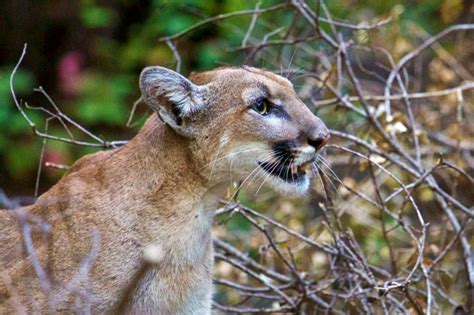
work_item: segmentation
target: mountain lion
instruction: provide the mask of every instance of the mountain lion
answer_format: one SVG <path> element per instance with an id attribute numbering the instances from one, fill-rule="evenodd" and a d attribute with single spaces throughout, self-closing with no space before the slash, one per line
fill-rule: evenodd
<path id="1" fill-rule="evenodd" d="M 328 128 L 300 101 L 289 80 L 270 72 L 246 66 L 219 68 L 212 71 L 192 74 L 189 79 L 173 71 L 160 67 L 147 67 L 141 74 L 139 83 L 144 101 L 155 111 L 135 138 L 122 147 L 85 156 L 76 162 L 62 179 L 32 205 L 20 209 L 0 211 L 0 313 L 69 313 L 85 309 L 93 313 L 161 314 L 211 314 L 213 251 L 211 233 L 213 210 L 218 207 L 219 197 L 232 180 L 252 181 L 256 178 L 283 194 L 302 195 L 308 190 L 317 151 L 329 140 Z"/>

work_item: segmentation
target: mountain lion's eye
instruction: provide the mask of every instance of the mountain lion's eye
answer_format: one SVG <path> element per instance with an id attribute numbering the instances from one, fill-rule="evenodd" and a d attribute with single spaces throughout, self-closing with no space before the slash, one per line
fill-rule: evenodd
<path id="1" fill-rule="evenodd" d="M 259 98 L 255 103 L 253 107 L 254 110 L 260 114 L 265 116 L 266 115 L 267 115 L 270 108 L 269 102 L 265 99 L 263 98 Z"/>

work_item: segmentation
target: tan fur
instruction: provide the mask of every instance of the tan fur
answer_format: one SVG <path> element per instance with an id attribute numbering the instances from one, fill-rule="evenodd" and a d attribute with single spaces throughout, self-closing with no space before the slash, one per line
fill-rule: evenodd
<path id="1" fill-rule="evenodd" d="M 305 137 L 318 132 L 328 134 L 325 125 L 309 111 L 296 95 L 289 81 L 272 73 L 257 69 L 256 68 L 220 68 L 213 71 L 191 75 L 192 87 L 189 93 L 174 89 L 174 83 L 183 83 L 184 88 L 189 88 L 189 82 L 168 70 L 156 75 L 156 83 L 153 70 L 142 74 L 141 86 L 145 99 L 158 113 L 152 116 L 134 139 L 122 148 L 86 156 L 77 161 L 63 178 L 33 205 L 19 210 L 28 214 L 36 253 L 51 282 L 51 289 L 45 294 L 25 252 L 21 228 L 16 211 L 0 210 L 0 314 L 24 311 L 31 313 L 50 313 L 52 308 L 60 312 L 70 313 L 89 306 L 93 313 L 172 314 L 210 314 L 212 286 L 213 253 L 211 235 L 213 211 L 217 206 L 217 196 L 229 183 L 230 179 L 244 178 L 258 166 L 257 161 L 267 156 L 273 142 Z M 291 119 L 260 116 L 249 108 L 249 98 L 263 86 L 268 90 L 273 101 L 283 103 Z M 73 293 L 64 288 L 76 276 L 98 238 L 93 235 L 100 237 L 100 246 L 87 278 L 73 286 Z M 190 98 L 182 105 L 183 115 L 182 123 L 169 111 L 170 101 L 179 102 L 183 95 Z M 143 250 L 150 245 L 161 254 L 155 264 L 147 264 L 143 258 Z M 292 188 L 276 179 L 269 179 L 270 185 L 276 189 L 291 193 Z M 41 232 L 31 216 L 41 218 L 51 226 L 49 233 Z M 269 178 L 262 172 L 258 175 L 262 179 Z M 294 188 L 302 193 L 306 188 Z M 314 149 L 307 154 L 316 154 Z"/>

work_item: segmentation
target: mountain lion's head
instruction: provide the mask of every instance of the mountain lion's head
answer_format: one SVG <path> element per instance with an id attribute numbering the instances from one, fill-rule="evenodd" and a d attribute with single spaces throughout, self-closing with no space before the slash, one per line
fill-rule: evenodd
<path id="1" fill-rule="evenodd" d="M 194 162 L 202 175 L 213 184 L 231 180 L 242 180 L 244 185 L 256 179 L 267 183 L 278 191 L 293 194 L 304 194 L 308 189 L 317 153 L 328 141 L 330 136 L 324 123 L 309 110 L 296 94 L 290 81 L 285 78 L 264 70 L 243 66 L 245 67 L 226 67 L 202 73 L 193 73 L 188 80 L 178 73 L 162 67 L 149 67 L 144 69 L 140 78 L 140 86 L 144 99 L 173 130 L 189 142 Z"/>

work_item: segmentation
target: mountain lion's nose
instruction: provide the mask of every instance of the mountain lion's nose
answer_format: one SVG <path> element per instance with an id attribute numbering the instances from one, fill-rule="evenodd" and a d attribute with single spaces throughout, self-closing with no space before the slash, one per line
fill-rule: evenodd
<path id="1" fill-rule="evenodd" d="M 319 150 L 329 141 L 330 137 L 329 133 L 317 132 L 318 133 L 310 134 L 308 137 L 308 144 L 314 147 L 317 151 Z"/>

